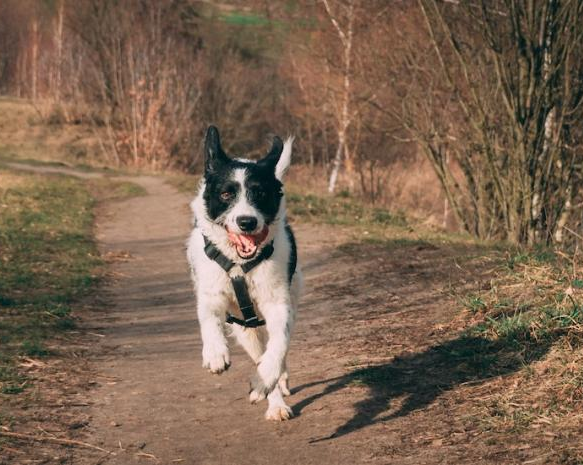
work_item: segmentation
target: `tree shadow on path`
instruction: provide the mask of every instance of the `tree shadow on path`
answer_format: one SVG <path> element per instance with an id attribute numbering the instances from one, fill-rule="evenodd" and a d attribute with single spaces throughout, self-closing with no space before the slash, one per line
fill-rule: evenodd
<path id="1" fill-rule="evenodd" d="M 324 390 L 301 401 L 292 408 L 297 415 L 306 407 L 324 397 L 352 386 L 365 386 L 370 389 L 367 398 L 356 403 L 354 416 L 328 436 L 310 441 L 317 442 L 340 437 L 374 424 L 405 416 L 430 404 L 444 392 L 451 390 L 464 383 L 481 383 L 493 377 L 512 373 L 544 356 L 550 348 L 552 341 L 535 344 L 524 343 L 520 344 L 514 339 L 501 339 L 494 341 L 482 337 L 468 336 L 461 337 L 430 347 L 423 352 L 397 357 L 390 363 L 361 368 L 339 377 L 299 386 L 295 391 L 321 384 L 328 384 Z M 390 414 L 391 401 L 403 397 L 402 406 Z"/>

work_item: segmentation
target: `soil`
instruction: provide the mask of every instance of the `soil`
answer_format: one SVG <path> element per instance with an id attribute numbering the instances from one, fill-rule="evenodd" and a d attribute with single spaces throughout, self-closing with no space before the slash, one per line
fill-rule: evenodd
<path id="1" fill-rule="evenodd" d="M 201 346 L 190 279 L 184 251 L 190 227 L 189 198 L 157 177 L 127 178 L 145 188 L 149 194 L 104 206 L 97 221 L 98 238 L 103 255 L 111 257 L 110 277 L 98 300 L 105 304 L 85 322 L 84 329 L 95 341 L 90 362 L 94 380 L 84 412 L 88 420 L 82 440 L 112 452 L 108 454 L 75 447 L 62 463 L 88 464 L 275 464 L 493 464 L 542 463 L 548 446 L 543 439 L 525 443 L 489 430 L 481 420 L 480 401 L 489 396 L 494 380 L 488 367 L 475 368 L 460 352 L 487 350 L 480 339 L 464 339 L 451 326 L 460 310 L 453 291 L 479 284 L 479 269 L 466 257 L 481 253 L 469 247 L 417 242 L 388 244 L 363 243 L 341 227 L 298 223 L 294 224 L 307 286 L 290 350 L 289 365 L 292 396 L 287 399 L 297 417 L 277 424 L 263 419 L 266 404 L 250 405 L 247 399 L 249 376 L 255 371 L 252 363 L 239 347 L 232 343 L 232 366 L 224 375 L 212 375 L 201 367 Z M 516 372 L 520 366 L 508 362 L 502 376 Z"/>

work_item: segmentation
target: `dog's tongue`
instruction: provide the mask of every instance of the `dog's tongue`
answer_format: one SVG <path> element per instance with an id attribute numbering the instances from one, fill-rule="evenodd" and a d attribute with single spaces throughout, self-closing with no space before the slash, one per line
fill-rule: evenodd
<path id="1" fill-rule="evenodd" d="M 254 252 L 257 247 L 257 241 L 255 235 L 249 235 L 243 234 L 239 235 L 235 234 L 230 235 L 231 240 L 236 246 L 239 249 L 245 254 L 250 254 Z"/>
<path id="2" fill-rule="evenodd" d="M 230 240 L 235 246 L 239 255 L 243 258 L 247 258 L 252 256 L 256 253 L 258 246 L 265 238 L 267 236 L 268 230 L 267 225 L 260 233 L 255 235 L 245 234 L 236 234 L 232 232 L 228 232 L 228 236 Z"/>

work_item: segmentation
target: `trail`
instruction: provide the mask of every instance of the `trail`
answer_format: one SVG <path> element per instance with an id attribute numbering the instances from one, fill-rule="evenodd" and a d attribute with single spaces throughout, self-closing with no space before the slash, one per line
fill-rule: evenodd
<path id="1" fill-rule="evenodd" d="M 89 426 L 86 441 L 113 452 L 106 456 L 79 449 L 74 451 L 73 465 L 118 464 L 258 465 L 267 464 L 395 464 L 400 465 L 536 463 L 545 445 L 521 444 L 483 428 L 474 400 L 489 396 L 492 373 L 468 366 L 468 355 L 484 349 L 483 339 L 464 339 L 447 327 L 457 314 L 457 306 L 448 289 L 472 284 L 472 269 L 456 260 L 475 251 L 456 245 L 431 244 L 413 240 L 396 241 L 393 246 L 355 242 L 346 228 L 308 224 L 294 224 L 307 286 L 290 350 L 289 365 L 292 395 L 288 400 L 297 417 L 281 424 L 264 421 L 265 403 L 250 406 L 247 399 L 248 379 L 255 369 L 248 357 L 233 343 L 231 369 L 218 377 L 201 368 L 201 343 L 184 248 L 190 228 L 189 196 L 178 192 L 159 177 L 123 177 L 142 186 L 147 195 L 105 205 L 99 211 L 96 234 L 104 257 L 117 257 L 110 265 L 110 277 L 98 300 L 105 305 L 85 323 L 85 330 L 96 341 L 92 363 L 97 385 L 90 391 Z M 508 364 L 508 375 L 521 367 Z"/>
<path id="2" fill-rule="evenodd" d="M 272 464 L 275 457 L 283 463 L 311 464 L 322 463 L 357 463 L 358 449 L 348 450 L 340 461 L 336 444 L 310 445 L 310 441 L 322 435 L 321 422 L 332 420 L 327 416 L 318 418 L 304 413 L 291 422 L 276 424 L 263 420 L 265 403 L 254 406 L 247 402 L 248 380 L 255 367 L 239 347 L 232 343 L 232 368 L 221 376 L 212 375 L 201 368 L 201 342 L 197 322 L 192 288 L 184 252 L 184 245 L 190 229 L 189 197 L 178 192 L 159 178 L 145 177 L 132 179 L 147 190 L 148 195 L 113 204 L 102 213 L 98 228 L 98 239 L 104 255 L 129 254 L 131 259 L 112 265 L 114 278 L 102 297 L 109 304 L 101 320 L 95 321 L 89 331 L 104 334 L 102 354 L 96 362 L 100 386 L 94 393 L 92 441 L 116 453 L 102 462 L 114 464 L 142 463 L 149 457 L 162 463 L 212 464 Z M 310 333 L 310 327 L 325 319 L 329 309 L 322 307 L 301 313 L 290 356 L 293 386 L 309 385 L 335 373 L 322 372 L 321 350 L 309 344 L 316 336 Z M 337 241 L 312 242 L 308 239 L 320 237 L 330 231 L 317 231 L 315 227 L 301 226 L 297 231 L 309 288 L 311 278 L 321 275 L 326 268 L 326 257 Z M 291 398 L 292 405 L 309 397 L 314 391 L 306 387 Z"/>

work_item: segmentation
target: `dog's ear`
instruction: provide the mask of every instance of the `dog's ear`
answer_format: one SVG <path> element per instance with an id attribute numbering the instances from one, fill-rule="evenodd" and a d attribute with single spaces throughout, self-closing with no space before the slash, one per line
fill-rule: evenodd
<path id="1" fill-rule="evenodd" d="M 205 174 L 215 172 L 221 166 L 227 163 L 229 159 L 221 147 L 219 131 L 216 127 L 211 125 L 207 130 L 205 140 L 204 154 L 205 156 Z"/>
<path id="2" fill-rule="evenodd" d="M 265 157 L 258 161 L 258 165 L 264 166 L 269 168 L 275 171 L 276 166 L 279 160 L 282 153 L 283 147 L 283 141 L 278 136 L 274 136 L 272 141 L 272 145 L 270 150 Z"/>
<path id="3" fill-rule="evenodd" d="M 293 137 L 289 137 L 284 143 L 281 138 L 275 136 L 272 143 L 272 146 L 268 154 L 257 163 L 260 165 L 266 166 L 273 170 L 277 179 L 281 181 L 289 166 L 291 161 L 291 154 L 293 141 Z"/>
<path id="4" fill-rule="evenodd" d="M 292 145 L 293 147 L 294 137 L 290 135 L 286 140 L 283 146 L 283 149 L 275 168 L 275 176 L 279 181 L 283 181 L 283 178 L 287 171 L 291 163 Z"/>

